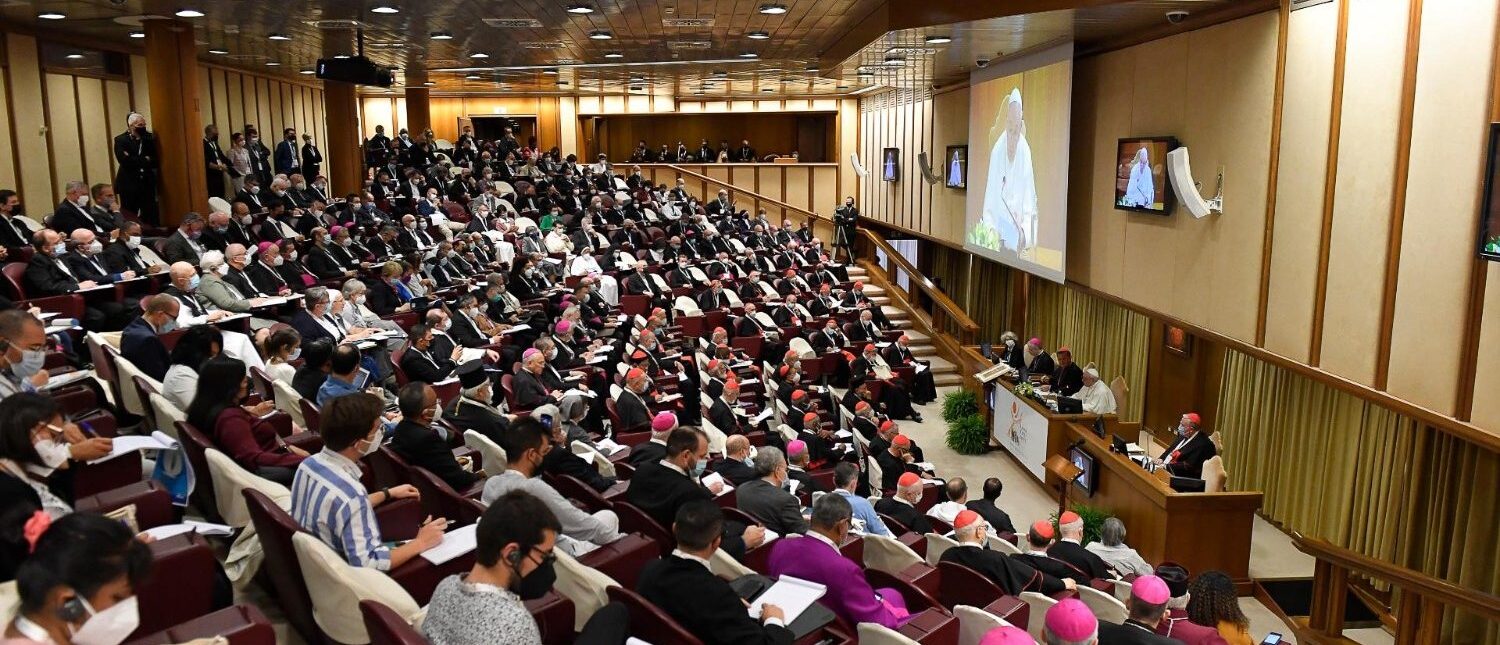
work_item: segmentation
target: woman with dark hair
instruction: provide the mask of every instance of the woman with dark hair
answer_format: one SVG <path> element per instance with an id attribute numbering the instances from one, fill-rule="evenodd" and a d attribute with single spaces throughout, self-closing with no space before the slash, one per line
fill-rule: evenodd
<path id="1" fill-rule="evenodd" d="M 299 358 L 301 347 L 301 334 L 294 329 L 288 327 L 277 330 L 271 333 L 265 344 L 266 372 L 274 379 L 291 384 L 297 370 L 289 363 Z"/>
<path id="2" fill-rule="evenodd" d="M 49 487 L 48 479 L 57 469 L 67 469 L 70 459 L 91 460 L 108 455 L 112 449 L 112 440 L 107 438 L 85 438 L 77 428 L 65 420 L 55 401 L 49 396 L 33 393 L 18 393 L 0 400 L 0 478 L 9 477 L 30 487 L 43 510 L 54 519 L 73 512 L 71 502 Z"/>
<path id="3" fill-rule="evenodd" d="M 152 566 L 152 556 L 147 546 L 138 540 L 123 523 L 90 513 L 76 513 L 58 520 L 43 530 L 40 526 L 32 528 L 27 536 L 35 550 L 18 569 L 16 578 L 20 604 L 19 613 L 5 630 L 7 641 L 65 645 L 114 645 L 123 641 L 138 627 L 140 622 L 135 589 L 145 581 Z"/>
<path id="4" fill-rule="evenodd" d="M 1233 582 L 1225 573 L 1218 571 L 1206 571 L 1191 583 L 1189 590 L 1190 597 L 1186 609 L 1189 619 L 1199 625 L 1216 628 L 1223 639 L 1230 645 L 1252 645 L 1253 641 L 1249 632 L 1249 620 L 1241 610 Z"/>
<path id="5" fill-rule="evenodd" d="M 308 453 L 281 440 L 283 428 L 290 432 L 290 418 L 280 414 L 266 416 L 274 410 L 274 403 L 264 402 L 250 408 L 240 404 L 248 395 L 249 381 L 244 363 L 231 357 L 222 356 L 209 361 L 203 368 L 193 400 L 186 412 L 188 422 L 211 439 L 217 447 L 242 467 L 266 479 L 289 486 L 296 469 Z"/>
<path id="6" fill-rule="evenodd" d="M 216 328 L 209 325 L 192 326 L 179 338 L 170 355 L 170 366 L 163 379 L 163 395 L 180 409 L 184 409 L 190 404 L 197 387 L 198 372 L 208 360 L 218 355 L 222 350 L 222 333 Z"/>

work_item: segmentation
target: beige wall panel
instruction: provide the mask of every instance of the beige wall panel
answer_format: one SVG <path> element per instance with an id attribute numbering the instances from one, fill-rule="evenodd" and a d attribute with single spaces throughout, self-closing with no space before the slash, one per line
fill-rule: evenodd
<path id="1" fill-rule="evenodd" d="M 1479 178 L 1490 102 L 1491 60 L 1496 19 L 1496 4 L 1488 0 L 1454 0 L 1424 4 L 1412 133 L 1411 158 L 1393 330 L 1388 390 L 1391 394 L 1448 414 L 1454 407 L 1474 235 L 1480 192 Z"/>
<path id="2" fill-rule="evenodd" d="M 226 72 L 225 77 L 227 109 L 227 123 L 223 129 L 226 136 L 229 132 L 243 131 L 243 127 L 247 122 L 247 103 L 244 92 L 245 88 L 242 76 L 236 73 Z M 231 142 L 227 135 L 223 142 L 227 149 Z"/>
<path id="3" fill-rule="evenodd" d="M 603 96 L 600 102 L 601 111 L 605 113 L 615 114 L 627 112 L 625 96 Z"/>
<path id="4" fill-rule="evenodd" d="M 756 110 L 756 101 L 740 100 L 730 102 L 730 111 L 739 112 L 750 112 Z M 733 137 L 730 137 L 732 142 Z"/>
<path id="5" fill-rule="evenodd" d="M 791 166 L 783 169 L 786 191 L 785 202 L 793 206 L 811 210 L 811 205 L 809 197 L 809 186 L 811 182 L 811 173 L 808 167 Z"/>
<path id="6" fill-rule="evenodd" d="M 150 85 L 145 57 L 138 55 L 131 55 L 131 86 L 133 94 L 133 109 L 146 117 L 148 124 L 152 122 L 149 89 Z M 111 120 L 119 125 L 111 128 L 112 133 L 117 129 L 123 133 L 124 127 L 124 114 L 119 114 Z"/>
<path id="7" fill-rule="evenodd" d="M 819 111 L 835 111 L 839 109 L 841 101 L 840 99 L 813 99 L 809 101 L 809 109 Z"/>
<path id="8" fill-rule="evenodd" d="M 401 128 L 409 128 L 410 124 L 407 113 L 406 105 L 406 101 L 404 97 L 397 97 L 394 102 L 394 106 L 395 112 L 394 117 L 398 125 L 395 133 L 387 132 L 390 134 L 397 134 Z"/>
<path id="9" fill-rule="evenodd" d="M 72 76 L 57 74 L 45 74 L 44 79 L 47 96 L 49 130 L 52 138 L 53 168 L 56 179 L 50 203 L 56 204 L 64 193 L 63 187 L 69 180 L 80 180 L 84 178 L 83 163 L 80 155 L 81 143 L 77 122 L 76 99 Z"/>
<path id="10" fill-rule="evenodd" d="M 601 110 L 601 101 L 599 96 L 585 96 L 577 98 L 577 113 L 583 115 L 598 114 Z"/>
<path id="11" fill-rule="evenodd" d="M 779 100 L 760 100 L 755 102 L 755 111 L 766 112 L 774 112 L 781 111 L 784 109 L 790 109 L 783 107 L 783 101 Z"/>
<path id="12" fill-rule="evenodd" d="M 699 113 L 703 112 L 703 103 L 699 101 L 682 101 L 677 104 L 677 108 L 679 112 L 688 113 Z"/>
<path id="13" fill-rule="evenodd" d="M 327 116 L 325 112 L 324 95 L 323 91 L 319 90 L 313 93 L 312 109 L 317 129 L 317 141 L 325 157 L 324 169 L 328 168 L 326 158 L 329 153 L 327 145 Z M 345 118 L 355 118 L 355 115 L 346 115 Z"/>
<path id="14" fill-rule="evenodd" d="M 726 112 L 730 109 L 728 101 L 712 101 L 704 103 L 702 111 L 707 112 Z"/>
<path id="15" fill-rule="evenodd" d="M 0 100 L 0 186 L 15 187 L 19 184 L 14 161 L 14 143 L 11 139 L 10 114 L 11 107 L 6 101 Z M 0 97 L 7 96 L 7 80 L 5 74 L 0 73 Z"/>
<path id="16" fill-rule="evenodd" d="M 1067 278 L 1118 295 L 1122 289 L 1124 232 L 1127 219 L 1112 211 L 1113 173 L 1108 162 L 1116 151 L 1109 135 L 1114 132 L 1129 131 L 1131 114 L 1126 110 L 1099 109 L 1105 102 L 1100 97 L 1129 96 L 1134 70 L 1134 50 L 1128 49 L 1108 55 L 1075 61 L 1070 152 L 1070 183 L 1068 197 L 1069 221 L 1069 246 L 1067 253 Z"/>
<path id="17" fill-rule="evenodd" d="M 705 172 L 701 173 L 711 178 L 727 183 L 733 184 L 729 167 L 721 165 L 714 165 L 707 168 Z M 702 197 L 703 201 L 707 201 L 714 198 L 714 196 L 721 187 L 714 185 L 706 185 Z M 746 182 L 745 187 L 753 189 L 753 177 L 745 180 Z M 740 208 L 749 209 L 749 205 L 741 205 Z M 743 198 L 737 198 L 736 202 L 743 201 Z"/>
<path id="18" fill-rule="evenodd" d="M 851 99 L 839 99 L 838 138 L 838 154 L 834 160 L 839 166 L 839 180 L 838 199 L 841 203 L 845 196 L 854 196 L 858 194 L 858 177 L 854 174 L 849 160 L 851 155 L 859 151 L 860 141 L 859 131 L 860 123 L 859 100 Z"/>
<path id="19" fill-rule="evenodd" d="M 651 107 L 651 111 L 660 113 L 663 112 L 677 112 L 677 102 L 673 97 L 657 95 L 652 102 Z"/>
<path id="20" fill-rule="evenodd" d="M 231 116 L 225 71 L 217 69 L 210 69 L 210 90 L 214 99 L 213 112 L 210 122 L 219 126 L 220 134 L 220 148 L 227 148 L 230 143 L 230 133 L 235 131 L 236 127 Z"/>
<path id="21" fill-rule="evenodd" d="M 815 166 L 812 171 L 813 192 L 812 201 L 809 209 L 823 216 L 831 219 L 835 208 L 842 203 L 842 197 L 837 194 L 838 168 L 833 166 Z"/>
<path id="22" fill-rule="evenodd" d="M 130 87 L 126 81 L 111 80 L 105 82 L 105 90 L 108 107 L 107 111 L 113 118 L 109 120 L 106 131 L 110 134 L 111 141 L 115 132 L 114 127 L 119 121 L 118 115 L 128 110 L 130 102 Z M 113 177 L 117 164 L 113 156 L 112 147 L 109 154 L 110 172 Z M 4 145 L 0 145 L 1 150 Z"/>
<path id="23" fill-rule="evenodd" d="M 1477 371 L 1474 384 L 1474 398 L 1471 421 L 1475 425 L 1485 428 L 1500 428 L 1500 397 L 1490 394 L 1500 390 L 1500 370 L 1490 369 L 1489 366 L 1500 365 L 1500 322 L 1500 291 L 1500 262 L 1488 265 L 1483 320 L 1490 322 L 1481 327 L 1477 366 L 1481 366 Z"/>
<path id="24" fill-rule="evenodd" d="M 48 150 L 46 136 L 46 123 L 42 100 L 43 84 L 37 60 L 37 45 L 34 38 L 11 33 L 6 35 L 7 59 L 12 103 L 10 107 L 16 139 L 14 143 L 24 164 L 18 171 L 20 176 L 20 193 L 24 203 L 29 203 L 28 210 L 33 213 L 46 213 L 54 203 L 50 174 L 51 160 Z"/>
<path id="25" fill-rule="evenodd" d="M 559 119 L 561 126 L 559 150 L 566 151 L 564 154 L 576 153 L 579 149 L 578 116 L 577 100 L 571 97 L 559 97 Z"/>
<path id="26" fill-rule="evenodd" d="M 373 136 L 377 125 L 386 127 L 388 136 L 396 133 L 391 129 L 392 119 L 392 103 L 389 98 L 381 97 L 368 97 L 363 99 L 363 135 L 365 139 Z"/>
<path id="27" fill-rule="evenodd" d="M 273 84 L 269 79 L 261 77 L 252 77 L 256 93 L 256 124 L 260 137 L 267 147 L 274 150 L 274 146 L 280 137 L 280 127 L 278 123 L 277 110 L 274 105 Z"/>
<path id="28" fill-rule="evenodd" d="M 1363 0 L 1349 5 L 1349 16 L 1343 106 L 1329 256 L 1327 289 L 1320 366 L 1324 369 L 1367 385 L 1373 383 L 1380 336 L 1380 308 L 1371 304 L 1382 300 L 1384 267 L 1388 238 L 1396 144 L 1392 132 L 1399 119 L 1408 7 L 1408 0 Z"/>
<path id="29" fill-rule="evenodd" d="M 804 99 L 798 99 L 794 100 L 784 100 L 782 109 L 789 111 L 803 111 L 811 109 L 810 102 Z"/>
<path id="30" fill-rule="evenodd" d="M 210 68 L 199 65 L 197 69 L 198 75 L 198 109 L 200 116 L 200 122 L 205 125 L 212 122 L 215 100 L 212 90 Z"/>
<path id="31" fill-rule="evenodd" d="M 85 178 L 90 184 L 112 182 L 113 174 L 111 165 L 112 151 L 112 137 L 109 125 L 109 116 L 105 108 L 103 80 L 78 76 L 77 81 L 78 103 L 82 128 L 83 153 L 87 174 Z"/>
<path id="32" fill-rule="evenodd" d="M 1293 12 L 1289 26 L 1274 234 L 1272 248 L 1265 348 L 1300 361 L 1308 358 L 1323 201 L 1331 107 L 1333 59 L 1338 3 L 1329 3 Z"/>
<path id="33" fill-rule="evenodd" d="M 652 97 L 644 95 L 630 95 L 626 97 L 625 106 L 625 111 L 630 112 L 650 112 Z"/>

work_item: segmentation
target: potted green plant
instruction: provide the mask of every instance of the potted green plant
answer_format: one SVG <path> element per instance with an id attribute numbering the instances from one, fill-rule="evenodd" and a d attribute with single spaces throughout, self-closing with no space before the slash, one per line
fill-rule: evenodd
<path id="1" fill-rule="evenodd" d="M 948 392 L 944 397 L 942 412 L 942 419 L 951 424 L 961 418 L 975 414 L 979 411 L 977 394 L 966 389 L 959 389 Z"/>
<path id="2" fill-rule="evenodd" d="M 1112 515 L 1103 509 L 1085 504 L 1075 503 L 1070 505 L 1070 510 L 1079 515 L 1084 524 L 1083 545 L 1100 539 L 1102 523 Z M 1058 528 L 1058 517 L 1055 512 L 1050 518 L 1055 528 Z"/>

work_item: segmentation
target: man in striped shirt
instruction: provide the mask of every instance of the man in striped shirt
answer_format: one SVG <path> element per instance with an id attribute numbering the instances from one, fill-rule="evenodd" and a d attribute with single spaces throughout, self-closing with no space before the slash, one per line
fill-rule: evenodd
<path id="1" fill-rule="evenodd" d="M 393 549 L 383 543 L 374 507 L 393 499 L 419 497 L 418 491 L 410 484 L 368 493 L 360 481 L 359 459 L 378 450 L 383 436 L 381 415 L 384 405 L 378 397 L 367 393 L 357 393 L 335 398 L 323 407 L 319 424 L 325 449 L 304 460 L 295 474 L 292 487 L 291 515 L 298 524 L 344 556 L 350 565 L 388 571 L 441 542 L 447 522 L 441 518 L 425 522 L 413 540 Z"/>

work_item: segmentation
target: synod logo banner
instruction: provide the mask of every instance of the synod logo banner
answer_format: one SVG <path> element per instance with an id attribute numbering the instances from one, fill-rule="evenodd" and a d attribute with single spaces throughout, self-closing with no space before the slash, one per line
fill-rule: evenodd
<path id="1" fill-rule="evenodd" d="M 1015 456 L 1038 481 L 1044 481 L 1045 474 L 1043 468 L 1046 458 L 1048 423 L 1046 417 L 1004 387 L 994 387 L 994 424 L 993 433 L 995 438 L 1004 448 Z"/>

